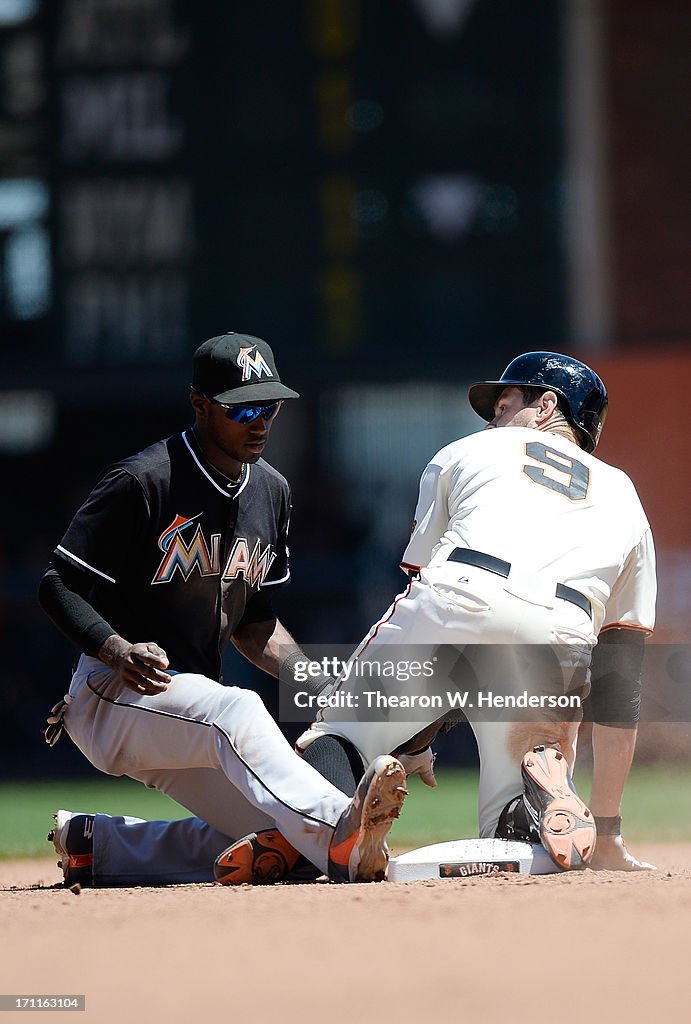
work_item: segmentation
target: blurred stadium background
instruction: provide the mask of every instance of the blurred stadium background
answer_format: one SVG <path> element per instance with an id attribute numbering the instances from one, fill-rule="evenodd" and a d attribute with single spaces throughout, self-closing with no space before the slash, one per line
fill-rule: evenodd
<path id="1" fill-rule="evenodd" d="M 0 0 L 0 472 L 5 485 L 0 536 L 0 762 L 5 780 L 96 774 L 66 740 L 50 753 L 39 736 L 46 710 L 66 689 L 73 654 L 36 606 L 39 576 L 74 510 L 104 465 L 188 424 L 189 357 L 201 340 L 230 329 L 259 335 L 275 347 L 283 379 L 304 395 L 282 411 L 268 456 L 293 484 L 292 585 L 279 600 L 281 615 L 302 642 L 356 643 L 401 586 L 397 565 L 412 519 L 419 473 L 435 449 L 481 424 L 466 408 L 466 383 L 497 374 L 520 351 L 549 347 L 583 357 L 604 375 L 612 400 L 600 454 L 632 474 L 651 520 L 660 554 L 659 642 L 685 644 L 690 640 L 691 556 L 688 407 L 691 394 L 691 248 L 689 94 L 690 5 L 677 0 L 257 0 Z M 640 758 L 690 757 L 688 724 L 645 727 Z M 470 765 L 475 754 L 467 732 L 453 732 L 441 759 Z M 225 678 L 259 688 L 270 704 L 270 687 L 230 655 Z"/>

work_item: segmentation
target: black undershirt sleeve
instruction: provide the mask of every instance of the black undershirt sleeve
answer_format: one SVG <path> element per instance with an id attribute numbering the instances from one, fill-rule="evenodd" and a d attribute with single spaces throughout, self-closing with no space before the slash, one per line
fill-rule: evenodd
<path id="1" fill-rule="evenodd" d="M 85 598 L 86 583 L 84 573 L 61 562 L 55 561 L 50 563 L 39 587 L 38 597 L 42 608 L 64 635 L 84 653 L 96 657 L 104 641 L 117 632 L 109 623 L 105 621 Z"/>
<path id="2" fill-rule="evenodd" d="M 623 628 L 612 628 L 601 634 L 592 655 L 591 674 L 590 711 L 593 722 L 600 725 L 622 728 L 636 728 L 640 717 L 641 691 L 641 674 L 644 650 L 644 635 L 634 630 Z"/>

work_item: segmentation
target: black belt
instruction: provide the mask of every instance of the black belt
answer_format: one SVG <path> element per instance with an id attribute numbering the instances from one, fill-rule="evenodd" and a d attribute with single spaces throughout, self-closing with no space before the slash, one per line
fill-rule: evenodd
<path id="1" fill-rule="evenodd" d="M 511 563 L 488 554 L 471 549 L 455 548 L 448 557 L 449 561 L 471 565 L 508 578 L 511 568 Z M 557 583 L 555 593 L 557 598 L 567 601 L 577 606 L 592 618 L 592 611 L 590 602 L 586 596 L 574 589 L 561 583 Z"/>

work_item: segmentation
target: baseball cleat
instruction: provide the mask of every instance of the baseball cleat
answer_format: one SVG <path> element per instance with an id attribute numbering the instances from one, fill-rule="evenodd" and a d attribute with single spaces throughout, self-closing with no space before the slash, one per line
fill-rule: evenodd
<path id="1" fill-rule="evenodd" d="M 592 813 L 577 794 L 573 784 L 567 760 L 560 751 L 551 747 L 537 746 L 523 757 L 521 770 L 524 788 L 523 800 L 528 811 L 538 827 L 542 844 L 556 865 L 565 870 L 585 868 L 593 856 L 596 840 L 596 829 Z"/>
<path id="2" fill-rule="evenodd" d="M 247 836 L 231 845 L 218 856 L 214 864 L 214 875 L 216 882 L 225 885 L 256 884 L 272 884 L 284 880 L 296 865 L 301 855 L 276 829 L 268 829 Z"/>
<path id="3" fill-rule="evenodd" d="M 78 883 L 82 886 L 93 886 L 93 842 L 94 814 L 82 814 L 60 809 L 54 815 L 54 826 L 47 836 L 47 840 L 52 842 L 59 857 L 58 866 L 62 868 L 64 883 L 68 887 Z"/>
<path id="4" fill-rule="evenodd" d="M 377 757 L 361 780 L 351 801 L 339 818 L 329 849 L 328 875 L 332 881 L 347 882 L 377 882 L 385 880 L 389 854 L 386 838 L 393 822 L 398 817 L 407 792 L 405 769 L 395 757 L 388 755 Z"/>

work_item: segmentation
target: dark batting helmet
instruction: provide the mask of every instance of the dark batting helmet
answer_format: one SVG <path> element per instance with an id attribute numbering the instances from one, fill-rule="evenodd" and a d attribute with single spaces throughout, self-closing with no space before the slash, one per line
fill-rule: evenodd
<path id="1" fill-rule="evenodd" d="M 598 443 L 608 408 L 608 400 L 606 388 L 597 374 L 585 364 L 569 356 L 553 352 L 539 351 L 524 353 L 510 362 L 499 380 L 473 384 L 469 390 L 469 400 L 472 407 L 481 417 L 489 422 L 494 418 L 494 405 L 503 389 L 510 386 L 529 386 L 553 391 L 564 399 L 567 407 L 564 411 L 573 426 L 577 428 L 579 445 L 588 452 L 592 452 Z"/>

